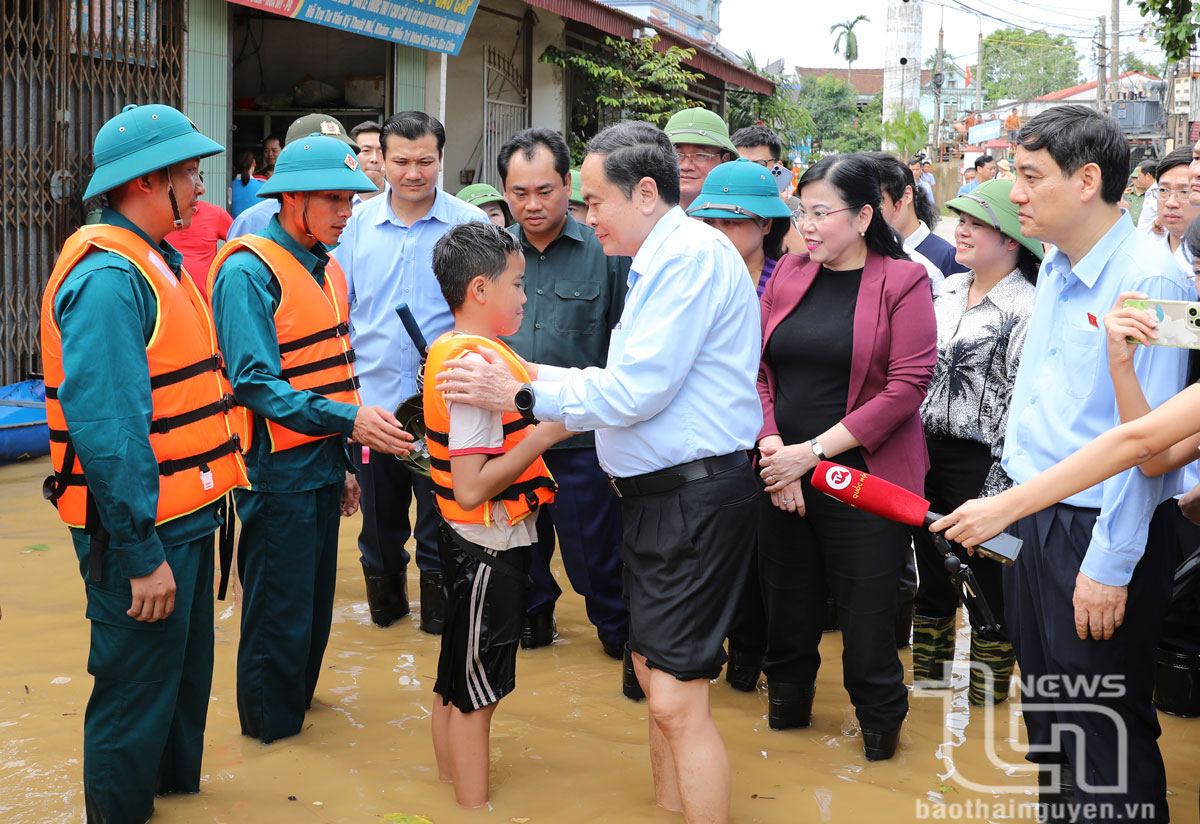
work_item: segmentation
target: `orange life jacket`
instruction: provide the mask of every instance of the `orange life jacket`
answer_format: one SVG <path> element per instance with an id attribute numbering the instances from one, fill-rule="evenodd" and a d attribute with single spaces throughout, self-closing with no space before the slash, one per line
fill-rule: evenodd
<path id="1" fill-rule="evenodd" d="M 472 510 L 464 510 L 454 499 L 449 450 L 449 411 L 443 395 L 431 380 L 424 383 L 423 398 L 426 444 L 430 457 L 432 478 L 440 511 L 447 521 L 491 525 L 491 502 L 487 502 Z M 444 363 L 483 348 L 491 349 L 500 355 L 518 381 L 524 383 L 531 380 L 520 359 L 501 341 L 449 331 L 439 337 L 429 348 L 425 368 L 425 375 L 435 375 L 442 371 Z M 552 502 L 557 486 L 540 455 L 510 486 L 492 500 L 503 501 L 510 523 L 517 523 L 533 512 L 542 504 Z M 532 424 L 517 412 L 502 413 L 505 452 L 512 449 L 523 440 Z"/>
<path id="2" fill-rule="evenodd" d="M 357 389 L 360 384 L 352 365 L 356 357 L 349 339 L 348 311 L 348 290 L 344 273 L 335 260 L 330 258 L 325 268 L 323 285 L 318 285 L 312 274 L 284 248 L 274 241 L 255 235 L 245 235 L 228 243 L 220 250 L 209 271 L 207 289 L 210 302 L 222 265 L 229 256 L 240 250 L 251 251 L 266 264 L 280 286 L 281 296 L 274 317 L 281 358 L 281 377 L 297 390 L 313 392 L 339 402 L 362 405 Z M 289 429 L 270 419 L 264 419 L 273 453 L 337 435 L 307 435 Z"/>
<path id="3" fill-rule="evenodd" d="M 56 395 L 64 379 L 61 332 L 54 316 L 55 295 L 76 264 L 92 250 L 107 250 L 131 262 L 150 285 L 156 297 L 157 323 L 145 350 L 149 369 L 152 412 L 149 441 L 159 465 L 156 523 L 162 523 L 197 510 L 219 499 L 234 487 L 250 487 L 240 449 L 240 421 L 218 349 L 215 328 L 207 305 L 187 272 L 177 279 L 156 249 L 131 230 L 109 225 L 88 225 L 76 231 L 64 244 L 45 290 L 41 310 L 41 336 L 52 463 L 55 471 L 47 496 L 57 505 L 60 518 L 70 526 L 82 528 L 88 525 L 88 495 L 83 472 L 70 439 L 70 429 Z"/>

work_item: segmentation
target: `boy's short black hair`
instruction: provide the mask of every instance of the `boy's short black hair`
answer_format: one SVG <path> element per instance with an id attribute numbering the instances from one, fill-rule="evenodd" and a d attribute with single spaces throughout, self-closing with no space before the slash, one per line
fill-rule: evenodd
<path id="1" fill-rule="evenodd" d="M 1079 104 L 1067 104 L 1043 111 L 1024 124 L 1016 136 L 1018 146 L 1033 153 L 1044 148 L 1058 166 L 1065 179 L 1089 163 L 1096 163 L 1101 173 L 1101 195 L 1104 202 L 1116 205 L 1122 197 L 1130 169 L 1130 151 L 1128 142 L 1115 119 Z"/>
<path id="2" fill-rule="evenodd" d="M 509 255 L 522 253 L 519 241 L 511 233 L 485 222 L 469 222 L 454 227 L 437 242 L 433 250 L 432 267 L 444 297 L 452 311 L 458 311 L 465 301 L 468 286 L 474 278 L 481 276 L 496 280 L 507 268 Z"/>

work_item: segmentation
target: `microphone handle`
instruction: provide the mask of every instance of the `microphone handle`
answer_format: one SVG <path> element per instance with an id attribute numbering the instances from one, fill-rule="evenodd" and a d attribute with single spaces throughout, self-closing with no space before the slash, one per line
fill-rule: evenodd
<path id="1" fill-rule="evenodd" d="M 406 303 L 401 303 L 396 307 L 396 311 L 402 322 L 408 334 L 417 348 L 423 362 L 427 358 L 427 343 L 419 327 L 411 310 Z"/>

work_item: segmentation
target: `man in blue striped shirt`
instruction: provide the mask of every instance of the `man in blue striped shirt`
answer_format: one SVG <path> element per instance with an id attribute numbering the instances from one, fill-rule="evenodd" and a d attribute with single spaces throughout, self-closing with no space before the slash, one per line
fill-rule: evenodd
<path id="1" fill-rule="evenodd" d="M 597 455 L 621 500 L 624 535 L 625 590 L 630 609 L 629 641 L 637 676 L 649 702 L 651 759 L 658 805 L 684 813 L 687 822 L 728 820 L 731 778 L 728 756 L 710 711 L 708 680 L 717 677 L 726 658 L 722 647 L 746 576 L 755 534 L 758 485 L 746 456 L 762 425 L 762 411 L 756 388 L 761 345 L 759 303 L 741 256 L 724 235 L 681 211 L 676 150 L 662 130 L 641 122 L 624 122 L 605 130 L 592 139 L 581 173 L 589 223 L 608 255 L 632 255 L 627 297 L 620 321 L 612 333 L 606 366 L 581 369 L 531 365 L 534 383 L 518 386 L 504 365 L 463 363 L 438 376 L 449 400 L 564 423 L 572 431 L 596 430 Z"/>

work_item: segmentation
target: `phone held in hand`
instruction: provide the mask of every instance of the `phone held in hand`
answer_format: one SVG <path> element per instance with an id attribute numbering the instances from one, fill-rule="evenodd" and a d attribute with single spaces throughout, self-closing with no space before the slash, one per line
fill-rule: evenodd
<path id="1" fill-rule="evenodd" d="M 1155 330 L 1157 337 L 1149 340 L 1149 345 L 1196 349 L 1200 349 L 1200 302 L 1183 301 L 1126 299 L 1124 307 L 1136 308 L 1146 312 L 1158 322 Z"/>

